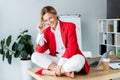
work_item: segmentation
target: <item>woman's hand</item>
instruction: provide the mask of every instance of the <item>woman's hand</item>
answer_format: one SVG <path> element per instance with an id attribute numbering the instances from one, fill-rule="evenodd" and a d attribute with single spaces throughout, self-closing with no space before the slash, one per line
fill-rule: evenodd
<path id="1" fill-rule="evenodd" d="M 46 24 L 42 23 L 38 25 L 37 28 L 39 33 L 42 34 L 45 27 L 45 25 Z"/>
<path id="2" fill-rule="evenodd" d="M 62 66 L 57 65 L 55 69 L 55 72 L 56 76 L 61 76 L 61 70 Z"/>

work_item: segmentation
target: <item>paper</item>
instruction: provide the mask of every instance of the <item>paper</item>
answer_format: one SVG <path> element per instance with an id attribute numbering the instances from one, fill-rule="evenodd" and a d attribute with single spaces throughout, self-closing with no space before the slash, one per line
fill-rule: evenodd
<path id="1" fill-rule="evenodd" d="M 115 69 L 120 69 L 120 63 L 111 63 L 109 64 L 110 68 Z"/>

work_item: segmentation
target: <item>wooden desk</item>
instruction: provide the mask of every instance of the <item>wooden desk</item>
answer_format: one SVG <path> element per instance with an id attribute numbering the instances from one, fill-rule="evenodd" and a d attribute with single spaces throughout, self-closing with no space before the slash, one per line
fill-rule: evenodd
<path id="1" fill-rule="evenodd" d="M 87 75 L 81 73 L 77 74 L 75 74 L 75 78 L 73 79 L 69 78 L 65 76 L 61 77 L 47 76 L 41 75 L 43 76 L 39 75 L 36 75 L 35 72 L 36 71 L 40 68 L 30 68 L 28 71 L 31 76 L 38 80 L 49 80 L 47 79 L 52 80 L 107 80 L 116 78 L 120 77 L 120 70 L 114 70 L 110 69 L 109 71 L 103 71 L 102 66 L 100 66 L 95 68 L 91 67 L 90 69 L 90 73 Z M 115 59 L 115 57 L 111 57 L 114 59 Z M 99 58 L 95 58 L 93 59 L 97 59 Z"/>

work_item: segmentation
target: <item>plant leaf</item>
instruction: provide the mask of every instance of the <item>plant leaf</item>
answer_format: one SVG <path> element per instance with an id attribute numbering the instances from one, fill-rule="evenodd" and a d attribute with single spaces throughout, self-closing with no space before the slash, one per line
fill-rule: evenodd
<path id="1" fill-rule="evenodd" d="M 28 44 L 31 46 L 33 46 L 32 41 L 30 40 L 28 40 Z"/>
<path id="2" fill-rule="evenodd" d="M 1 47 L 3 48 L 4 47 L 5 39 L 1 40 Z"/>
<path id="3" fill-rule="evenodd" d="M 4 62 L 5 59 L 5 51 L 3 49 L 2 52 L 3 57 L 2 58 Z"/>
<path id="4" fill-rule="evenodd" d="M 17 41 L 21 36 L 20 34 L 17 38 Z"/>
<path id="5" fill-rule="evenodd" d="M 18 50 L 21 51 L 24 47 L 24 45 L 22 44 L 18 44 Z"/>
<path id="6" fill-rule="evenodd" d="M 6 58 L 10 57 L 9 56 L 9 50 L 7 50 L 6 54 Z"/>
<path id="7" fill-rule="evenodd" d="M 21 33 L 25 34 L 24 33 L 28 32 L 28 30 L 25 30 Z"/>
<path id="8" fill-rule="evenodd" d="M 17 50 L 18 46 L 18 45 L 15 41 L 12 46 L 12 50 L 15 51 Z"/>
<path id="9" fill-rule="evenodd" d="M 6 41 L 6 45 L 9 46 L 10 45 L 12 36 L 11 35 L 9 36 L 8 37 Z"/>
<path id="10" fill-rule="evenodd" d="M 2 49 L 0 49 L 0 54 L 2 54 Z"/>
<path id="11" fill-rule="evenodd" d="M 24 50 L 25 51 L 21 51 L 21 57 L 23 58 L 27 58 L 28 56 L 27 52 Z"/>
<path id="12" fill-rule="evenodd" d="M 17 50 L 14 54 L 14 57 L 17 58 L 20 56 L 20 52 L 18 51 Z"/>
<path id="13" fill-rule="evenodd" d="M 27 39 L 31 39 L 31 35 L 30 35 L 27 34 L 23 36 Z"/>
<path id="14" fill-rule="evenodd" d="M 12 55 L 9 55 L 8 58 L 8 63 L 11 64 L 12 60 Z"/>

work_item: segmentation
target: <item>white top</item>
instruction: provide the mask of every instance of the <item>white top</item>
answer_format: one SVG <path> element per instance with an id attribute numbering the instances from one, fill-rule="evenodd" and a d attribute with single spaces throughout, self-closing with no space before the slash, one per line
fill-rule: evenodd
<path id="1" fill-rule="evenodd" d="M 60 57 L 60 59 L 58 63 L 58 65 L 63 65 L 66 60 L 66 58 L 62 58 L 61 56 L 63 55 L 65 51 L 65 47 L 63 43 L 60 31 L 60 26 L 59 21 L 58 23 L 55 30 L 54 31 L 51 27 L 51 31 L 54 33 L 56 41 L 56 52 L 57 52 L 59 53 L 55 55 L 58 57 Z M 44 42 L 46 42 L 45 37 L 44 39 L 44 34 L 38 34 L 37 39 L 36 40 L 37 44 L 42 45 L 40 46 L 44 45 Z"/>

